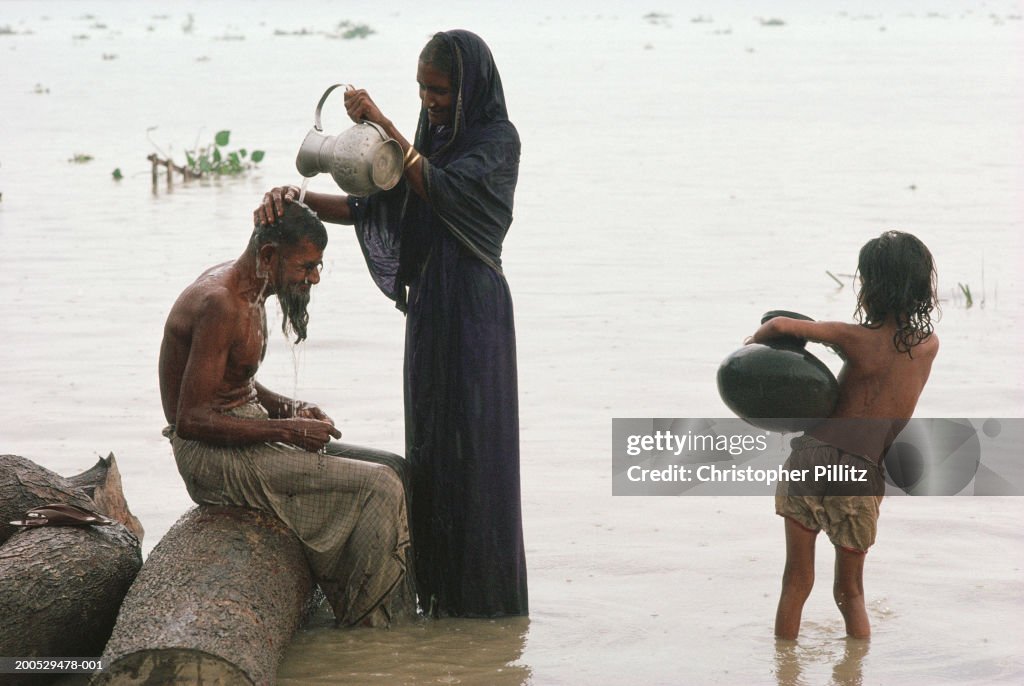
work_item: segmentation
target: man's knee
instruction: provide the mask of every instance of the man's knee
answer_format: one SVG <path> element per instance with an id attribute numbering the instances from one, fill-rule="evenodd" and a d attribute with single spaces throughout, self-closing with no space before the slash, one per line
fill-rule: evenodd
<path id="1" fill-rule="evenodd" d="M 375 495 L 383 501 L 389 509 L 404 510 L 406 494 L 404 486 L 402 481 L 392 468 L 380 464 L 379 469 L 379 474 L 374 486 Z"/>

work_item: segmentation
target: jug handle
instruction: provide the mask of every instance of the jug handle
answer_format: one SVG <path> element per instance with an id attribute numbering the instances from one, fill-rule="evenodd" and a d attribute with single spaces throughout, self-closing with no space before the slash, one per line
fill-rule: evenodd
<path id="1" fill-rule="evenodd" d="M 322 133 L 323 129 L 321 125 L 321 110 L 328 96 L 338 87 L 344 86 L 346 91 L 354 90 L 354 87 L 350 84 L 337 83 L 328 87 L 321 97 L 316 107 L 314 119 L 314 127 L 316 131 Z"/>

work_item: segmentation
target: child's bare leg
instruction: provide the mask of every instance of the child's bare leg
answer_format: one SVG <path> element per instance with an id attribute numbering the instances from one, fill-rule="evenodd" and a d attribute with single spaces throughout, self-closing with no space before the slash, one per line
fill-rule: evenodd
<path id="1" fill-rule="evenodd" d="M 868 638 L 870 634 L 870 623 L 866 612 L 863 582 L 863 568 L 866 554 L 843 548 L 836 546 L 835 578 L 833 590 L 835 601 L 844 618 L 847 634 L 854 638 Z"/>
<path id="2" fill-rule="evenodd" d="M 814 551 L 817 532 L 810 531 L 789 518 L 785 518 L 786 546 L 786 559 L 782 588 L 775 621 L 775 634 L 777 638 L 795 639 L 798 634 L 803 606 L 811 591 L 814 581 Z"/>

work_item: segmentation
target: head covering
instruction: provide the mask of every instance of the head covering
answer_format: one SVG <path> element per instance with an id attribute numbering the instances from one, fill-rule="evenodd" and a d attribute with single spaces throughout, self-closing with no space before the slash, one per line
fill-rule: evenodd
<path id="1" fill-rule="evenodd" d="M 479 135 L 481 128 L 496 122 L 509 121 L 501 80 L 491 52 L 485 42 L 474 33 L 462 29 L 435 34 L 445 41 L 452 52 L 452 68 L 451 79 L 455 102 L 452 131 L 445 137 L 449 139 L 431 153 L 431 158 L 436 165 L 458 155 L 460 149 Z M 425 107 L 421 109 L 415 142 L 416 149 L 430 151 L 432 132 Z"/>
<path id="2" fill-rule="evenodd" d="M 394 189 L 362 199 L 350 199 L 360 244 L 377 285 L 404 310 L 405 303 L 404 287 L 415 279 L 427 259 L 445 235 L 452 235 L 462 246 L 500 274 L 502 242 L 512 220 L 512 207 L 518 175 L 520 143 L 517 131 L 508 118 L 502 83 L 490 49 L 478 35 L 462 29 L 438 33 L 452 52 L 453 120 L 451 126 L 431 127 L 425 107 L 421 107 L 414 147 L 424 155 L 422 170 L 428 201 L 411 192 L 405 180 Z"/>

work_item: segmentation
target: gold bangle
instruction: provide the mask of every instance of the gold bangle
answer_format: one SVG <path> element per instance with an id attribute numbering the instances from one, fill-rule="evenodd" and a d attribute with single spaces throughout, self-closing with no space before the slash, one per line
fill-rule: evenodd
<path id="1" fill-rule="evenodd" d="M 411 156 L 416 152 L 413 146 L 411 145 L 404 151 L 403 158 L 403 163 L 407 163 Z"/>
<path id="2" fill-rule="evenodd" d="M 413 164 L 420 159 L 421 155 L 416 151 L 405 163 L 404 170 L 408 170 Z"/>

